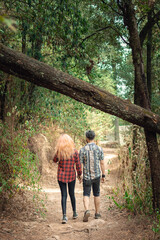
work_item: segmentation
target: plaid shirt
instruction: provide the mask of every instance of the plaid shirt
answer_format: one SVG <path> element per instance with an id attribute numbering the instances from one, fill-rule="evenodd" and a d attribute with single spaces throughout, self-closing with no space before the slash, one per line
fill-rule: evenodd
<path id="1" fill-rule="evenodd" d="M 75 149 L 73 156 L 69 157 L 71 158 L 66 160 L 61 159 L 59 160 L 57 156 L 58 155 L 55 155 L 53 160 L 54 162 L 58 162 L 58 172 L 57 177 L 59 182 L 60 181 L 66 183 L 70 182 L 76 179 L 76 173 L 74 165 L 76 164 L 76 169 L 79 177 L 82 173 L 81 168 L 81 163 L 80 163 L 78 151 Z"/>
<path id="2" fill-rule="evenodd" d="M 88 143 L 87 145 L 80 149 L 80 153 L 79 154 L 81 163 L 83 164 L 83 178 L 86 180 L 93 179 L 97 178 L 101 176 L 100 161 L 104 159 L 103 149 L 92 142 L 93 143 Z"/>

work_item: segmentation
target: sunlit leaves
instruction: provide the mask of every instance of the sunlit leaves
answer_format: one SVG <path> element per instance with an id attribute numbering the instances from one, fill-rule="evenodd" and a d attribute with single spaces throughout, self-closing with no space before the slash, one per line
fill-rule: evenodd
<path id="1" fill-rule="evenodd" d="M 12 19 L 10 19 L 4 16 L 0 16 L 0 22 L 4 24 L 13 31 L 16 32 L 16 26 L 15 28 L 16 24 L 16 21 Z"/>

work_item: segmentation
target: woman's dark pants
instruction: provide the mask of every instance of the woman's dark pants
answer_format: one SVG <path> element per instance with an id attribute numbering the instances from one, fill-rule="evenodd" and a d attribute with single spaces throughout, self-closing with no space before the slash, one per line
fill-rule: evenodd
<path id="1" fill-rule="evenodd" d="M 75 179 L 74 181 L 67 183 L 63 183 L 65 182 L 58 181 L 61 191 L 61 201 L 62 211 L 63 215 L 66 215 L 66 211 L 67 195 L 67 186 L 68 184 L 68 189 L 71 202 L 72 206 L 73 212 L 76 212 L 76 203 L 74 191 L 75 187 Z"/>

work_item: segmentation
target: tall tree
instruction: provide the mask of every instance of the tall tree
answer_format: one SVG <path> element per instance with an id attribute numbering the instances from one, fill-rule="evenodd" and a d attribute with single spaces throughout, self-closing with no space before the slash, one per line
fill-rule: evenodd
<path id="1" fill-rule="evenodd" d="M 124 23 L 128 28 L 129 33 L 130 37 L 129 39 L 132 50 L 133 62 L 135 70 L 135 83 L 136 99 L 138 100 L 137 104 L 149 110 L 151 110 L 151 106 L 148 92 L 144 69 L 143 57 L 141 43 L 138 31 L 137 21 L 135 15 L 134 4 L 133 6 L 132 0 L 127 0 L 129 1 L 122 0 L 124 1 L 118 1 L 119 8 L 122 10 L 123 15 L 124 19 Z M 146 142 L 147 144 L 150 163 L 151 171 L 152 184 L 153 196 L 153 205 L 154 209 L 159 208 L 160 208 L 160 190 L 159 186 L 160 178 L 160 152 L 158 148 L 156 133 L 150 130 L 148 129 L 150 128 L 145 127 L 144 130 L 145 130 Z"/>

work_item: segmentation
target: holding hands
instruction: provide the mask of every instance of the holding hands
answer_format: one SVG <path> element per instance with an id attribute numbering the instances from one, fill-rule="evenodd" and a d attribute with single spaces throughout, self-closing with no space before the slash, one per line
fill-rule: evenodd
<path id="1" fill-rule="evenodd" d="M 81 175 L 77 177 L 79 181 L 80 185 L 82 182 L 82 175 Z"/>

